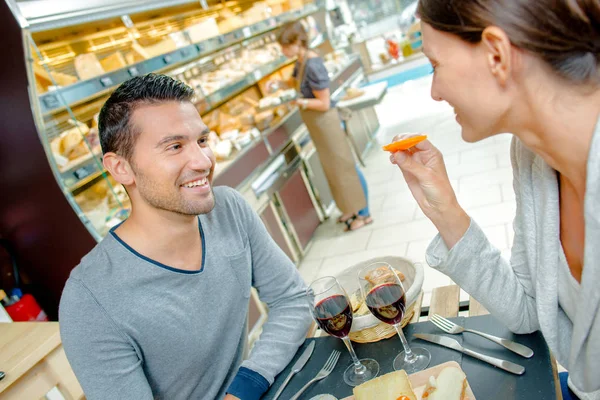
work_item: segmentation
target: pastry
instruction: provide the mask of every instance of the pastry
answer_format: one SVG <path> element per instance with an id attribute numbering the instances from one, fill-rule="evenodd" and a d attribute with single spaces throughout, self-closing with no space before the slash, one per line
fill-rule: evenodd
<path id="1" fill-rule="evenodd" d="M 255 122 L 258 129 L 263 130 L 267 129 L 268 128 L 270 123 L 274 118 L 274 113 L 271 109 L 266 111 L 262 112 L 255 115 Z"/>
<path id="2" fill-rule="evenodd" d="M 342 100 L 350 100 L 361 96 L 364 95 L 365 91 L 360 89 L 354 88 L 351 87 L 346 90 L 346 93 Z"/>

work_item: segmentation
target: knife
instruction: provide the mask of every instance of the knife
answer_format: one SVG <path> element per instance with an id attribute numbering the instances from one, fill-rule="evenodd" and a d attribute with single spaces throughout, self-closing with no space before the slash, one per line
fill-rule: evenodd
<path id="1" fill-rule="evenodd" d="M 481 354 L 463 347 L 454 339 L 444 336 L 428 334 L 413 334 L 414 337 L 440 345 L 460 352 L 490 364 L 506 371 L 517 375 L 521 375 L 525 372 L 525 368 L 523 366 L 504 360 Z"/>
<path id="2" fill-rule="evenodd" d="M 299 372 L 305 365 L 308 360 L 311 356 L 313 352 L 315 345 L 315 341 L 312 341 L 304 351 L 302 355 L 299 358 L 293 366 L 291 371 L 275 395 L 272 400 L 277 400 L 293 376 L 295 374 Z"/>

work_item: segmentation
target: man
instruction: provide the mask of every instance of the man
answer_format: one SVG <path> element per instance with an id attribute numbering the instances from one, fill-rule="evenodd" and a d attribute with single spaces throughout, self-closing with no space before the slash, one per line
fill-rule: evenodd
<path id="1" fill-rule="evenodd" d="M 271 239 L 258 216 L 235 190 L 224 187 L 212 187 L 215 158 L 207 142 L 209 132 L 191 101 L 194 91 L 184 84 L 164 75 L 149 74 L 126 81 L 109 98 L 101 110 L 99 124 L 104 166 L 116 181 L 124 185 L 132 202 L 131 217 L 110 232 L 73 270 L 62 295 L 59 318 L 63 343 L 69 361 L 88 399 L 259 399 L 277 375 L 290 361 L 303 340 L 310 322 L 310 314 L 304 298 L 305 286 L 292 263 Z M 243 361 L 247 335 L 247 315 L 251 286 L 255 286 L 269 307 L 269 318 L 248 359 Z"/>

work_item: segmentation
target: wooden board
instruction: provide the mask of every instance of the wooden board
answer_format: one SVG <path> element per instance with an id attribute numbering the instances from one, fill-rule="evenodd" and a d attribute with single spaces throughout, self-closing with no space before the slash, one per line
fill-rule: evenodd
<path id="1" fill-rule="evenodd" d="M 421 291 L 417 298 L 415 302 L 413 317 L 412 317 L 410 322 L 408 323 L 415 323 L 419 322 L 419 320 L 421 312 L 424 293 L 425 292 Z"/>
<path id="2" fill-rule="evenodd" d="M 470 297 L 469 310 L 469 317 L 485 315 L 489 314 L 489 312 L 476 300 L 472 297 Z"/>
<path id="3" fill-rule="evenodd" d="M 433 289 L 429 311 L 429 318 L 434 314 L 438 314 L 446 318 L 456 317 L 458 315 L 459 307 L 460 288 L 456 285 L 448 285 L 450 286 L 438 287 Z"/>
<path id="4" fill-rule="evenodd" d="M 430 376 L 437 376 L 444 368 L 449 367 L 455 367 L 461 369 L 460 365 L 452 360 L 451 362 L 447 362 L 413 374 L 409 375 L 409 379 L 416 395 L 418 400 L 420 400 Z M 470 386 L 467 381 L 467 387 L 464 400 L 476 400 Z M 341 400 L 354 400 L 354 396 L 349 396 Z"/>

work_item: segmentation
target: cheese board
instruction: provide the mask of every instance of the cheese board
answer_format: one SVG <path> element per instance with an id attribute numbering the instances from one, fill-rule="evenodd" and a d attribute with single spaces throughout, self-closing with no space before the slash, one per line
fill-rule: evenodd
<path id="1" fill-rule="evenodd" d="M 447 367 L 454 367 L 462 370 L 460 366 L 457 362 L 451 361 L 430 368 L 413 374 L 408 376 L 415 394 L 418 400 L 422 400 L 422 395 L 431 376 L 435 376 L 437 377 L 442 370 Z M 476 399 L 467 380 L 467 385 L 464 398 L 461 400 L 476 400 Z M 354 396 L 349 396 L 341 400 L 355 400 Z"/>

